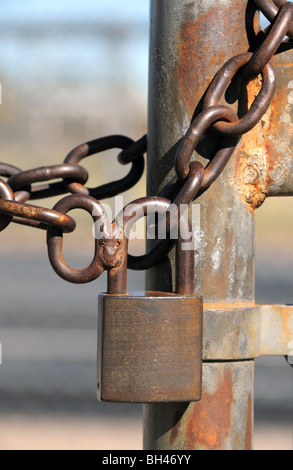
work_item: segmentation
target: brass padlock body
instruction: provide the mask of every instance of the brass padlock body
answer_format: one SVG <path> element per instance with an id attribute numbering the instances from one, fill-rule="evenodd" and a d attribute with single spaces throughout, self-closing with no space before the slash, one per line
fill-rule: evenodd
<path id="1" fill-rule="evenodd" d="M 195 294 L 185 296 L 159 292 L 144 292 L 123 295 L 103 294 L 99 295 L 98 342 L 99 346 L 98 357 L 98 400 L 109 402 L 143 403 L 166 402 L 188 402 L 201 400 L 203 306 L 202 297 Z"/>

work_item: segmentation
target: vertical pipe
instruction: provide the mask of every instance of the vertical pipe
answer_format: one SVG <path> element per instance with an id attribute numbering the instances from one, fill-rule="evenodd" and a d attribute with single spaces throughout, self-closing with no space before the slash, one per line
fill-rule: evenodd
<path id="1" fill-rule="evenodd" d="M 200 101 L 209 83 L 220 67 L 231 57 L 249 49 L 247 33 L 252 24 L 251 3 L 246 0 L 151 0 L 151 23 L 148 144 L 148 194 L 157 194 L 173 175 L 174 156 L 180 140 L 189 126 L 192 119 L 200 110 Z M 144 405 L 144 449 L 228 449 L 235 450 L 250 449 L 252 445 L 253 385 L 253 361 L 241 362 L 205 363 L 203 369 L 203 397 L 201 402 L 190 404 Z M 200 242 L 195 254 L 195 272 L 196 292 L 202 294 L 205 302 L 225 305 L 254 300 L 254 219 L 252 210 L 240 197 L 235 173 L 241 154 L 237 150 L 230 163 L 221 176 L 213 185 L 196 203 L 200 205 Z M 147 289 L 169 290 L 174 285 L 175 273 L 174 254 L 147 273 Z M 211 132 L 209 138 L 204 140 L 198 150 L 197 159 L 206 163 L 218 145 L 218 137 Z"/>

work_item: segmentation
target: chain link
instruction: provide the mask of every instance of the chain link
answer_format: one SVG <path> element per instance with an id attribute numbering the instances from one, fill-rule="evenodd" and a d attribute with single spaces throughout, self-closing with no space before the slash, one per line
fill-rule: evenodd
<path id="1" fill-rule="evenodd" d="M 15 174 L 10 177 L 7 182 L 15 194 L 15 201 L 24 202 L 30 199 L 40 199 L 47 196 L 60 195 L 67 191 L 63 183 L 54 183 L 47 185 L 40 185 L 34 188 L 30 187 L 33 183 L 37 183 L 45 181 L 49 181 L 57 178 L 61 178 L 65 179 L 68 178 L 73 181 L 77 181 L 81 184 L 85 184 L 88 179 L 88 173 L 86 169 L 79 165 L 67 164 L 59 164 L 61 165 L 56 165 L 41 167 L 26 171 L 23 171 Z"/>
<path id="2" fill-rule="evenodd" d="M 144 155 L 147 150 L 147 135 L 135 142 L 126 136 L 114 135 L 97 139 L 79 146 L 72 150 L 61 164 L 24 171 L 10 164 L 0 163 L 0 176 L 8 178 L 7 182 L 0 178 L 0 231 L 4 230 L 11 222 L 20 223 L 47 230 L 47 240 L 49 259 L 56 273 L 67 281 L 75 283 L 84 283 L 92 281 L 101 275 L 104 270 L 110 271 L 111 282 L 116 282 L 115 269 L 127 261 L 127 248 L 122 242 L 125 236 L 123 227 L 128 213 L 128 205 L 111 225 L 108 220 L 102 205 L 97 201 L 117 195 L 133 187 L 140 179 L 144 170 Z M 134 202 L 144 208 L 151 207 L 153 211 L 166 212 L 171 203 L 178 207 L 182 204 L 189 204 L 207 190 L 221 174 L 229 161 L 242 135 L 256 126 L 269 107 L 276 89 L 275 73 L 270 61 L 276 52 L 282 48 L 286 34 L 293 39 L 293 4 L 284 0 L 255 0 L 256 7 L 272 22 L 270 27 L 262 33 L 263 41 L 254 52 L 239 54 L 226 62 L 213 79 L 204 98 L 202 108 L 189 127 L 178 148 L 174 163 L 175 175 L 157 197 L 140 199 Z M 63 245 L 63 233 L 74 231 L 76 224 L 74 219 L 66 214 L 77 207 L 91 213 L 94 223 L 103 228 L 103 238 L 96 234 L 93 260 L 88 267 L 81 269 L 74 269 L 65 262 L 62 251 Z M 121 165 L 132 164 L 129 173 L 122 179 L 94 188 L 86 188 L 88 173 L 80 164 L 83 159 L 114 148 L 119 148 L 118 161 Z M 238 115 L 227 106 L 219 105 L 220 100 L 232 81 L 237 78 L 240 84 L 240 91 L 237 97 L 240 101 L 249 82 L 255 79 L 260 74 L 262 78 L 262 87 L 250 108 L 242 116 L 238 110 Z M 149 268 L 165 257 L 174 244 L 174 240 L 170 239 L 170 234 L 176 221 L 168 213 L 167 220 L 167 240 L 162 240 L 144 255 L 137 257 L 128 255 L 128 267 L 137 270 Z M 222 141 L 206 168 L 200 163 L 192 161 L 197 145 L 208 129 L 222 135 Z M 29 200 L 46 198 L 67 193 L 73 193 L 57 203 L 52 210 L 28 204 Z M 239 110 L 243 109 L 243 103 L 239 102 Z M 130 214 L 131 224 L 136 219 Z M 286 49 L 293 46 L 290 42 Z M 60 182 L 51 182 L 60 178 Z"/>
<path id="3" fill-rule="evenodd" d="M 141 152 L 141 147 L 139 144 L 137 149 L 135 146 L 135 152 L 132 151 L 132 156 L 131 160 L 132 166 L 130 171 L 127 176 L 120 180 L 112 182 L 96 188 L 86 188 L 84 185 L 77 182 L 70 182 L 66 179 L 64 182 L 69 192 L 76 194 L 88 195 L 100 200 L 103 199 L 113 197 L 133 187 L 140 179 L 144 170 L 144 158 Z M 64 163 L 77 165 L 84 158 L 115 148 L 123 149 L 124 150 L 133 146 L 134 141 L 127 137 L 118 135 L 108 136 L 109 137 L 100 138 L 77 147 L 69 153 L 69 155 L 65 158 Z M 121 164 L 126 164 L 126 161 Z"/>
<path id="4" fill-rule="evenodd" d="M 285 5 L 290 5 L 290 3 L 285 0 L 254 0 L 256 5 L 258 8 L 271 23 L 273 23 L 277 17 L 278 14 L 281 7 Z M 293 25 L 291 24 L 288 28 L 284 36 L 287 34 L 292 40 L 293 38 Z"/>
<path id="5" fill-rule="evenodd" d="M 285 37 L 288 33 L 293 23 L 293 7 L 292 3 L 281 1 L 277 3 L 282 5 L 277 14 L 276 17 L 263 42 L 254 53 L 253 56 L 243 71 L 243 75 L 247 80 L 251 80 L 264 70 L 266 66 L 280 47 Z"/>
<path id="6" fill-rule="evenodd" d="M 273 67 L 267 64 L 261 72 L 263 81 L 261 90 L 255 99 L 251 107 L 241 119 L 238 119 L 234 122 L 227 123 L 222 121 L 216 122 L 212 127 L 221 134 L 228 135 L 242 135 L 250 131 L 260 120 L 267 110 L 275 93 L 276 87 L 275 73 Z M 212 82 L 207 93 L 204 101 L 203 108 L 207 109 L 218 104 L 221 97 L 224 93 L 236 73 L 246 65 L 254 58 L 252 53 L 247 53 L 236 56 L 229 60 L 218 73 Z"/>

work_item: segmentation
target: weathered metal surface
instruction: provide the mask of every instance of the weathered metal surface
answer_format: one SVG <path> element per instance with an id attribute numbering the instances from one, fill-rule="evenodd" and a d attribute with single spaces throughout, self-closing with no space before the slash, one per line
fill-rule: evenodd
<path id="1" fill-rule="evenodd" d="M 213 106 L 206 109 L 195 118 L 181 142 L 175 160 L 175 169 L 178 176 L 184 182 L 189 173 L 189 168 L 192 155 L 207 130 L 215 121 L 222 120 L 233 122 L 238 120 L 237 115 L 230 108 L 223 106 Z M 218 177 L 225 167 L 232 155 L 239 140 L 226 139 L 225 143 L 221 149 L 217 151 L 215 155 L 211 160 L 205 171 L 205 178 L 204 185 L 205 189 Z M 219 160 L 222 163 L 219 165 Z"/>
<path id="2" fill-rule="evenodd" d="M 136 221 L 152 212 L 164 215 L 170 204 L 170 200 L 149 197 L 139 199 L 124 208 L 116 218 L 112 226 L 114 230 L 113 236 L 118 238 L 123 255 L 121 264 L 113 269 L 109 269 L 108 278 L 108 293 L 99 296 L 99 307 L 98 398 L 103 401 L 138 403 L 196 401 L 200 399 L 202 378 L 202 330 L 203 316 L 202 297 L 194 293 L 194 256 L 192 228 L 187 217 L 183 218 L 176 206 L 177 223 L 180 227 L 188 230 L 187 235 L 184 239 L 179 229 L 176 253 L 176 294 L 164 292 L 147 292 L 126 294 L 127 282 L 127 259 L 129 234 Z M 203 170 L 200 179 L 191 185 L 197 191 L 203 178 Z M 187 241 L 190 246 L 184 246 Z"/>
<path id="3" fill-rule="evenodd" d="M 260 316 L 260 327 L 259 350 L 259 355 L 288 355 L 290 352 L 290 344 L 293 339 L 293 310 L 292 306 L 273 305 L 264 305 L 259 308 Z"/>
<path id="4" fill-rule="evenodd" d="M 88 179 L 88 174 L 87 170 L 80 166 L 67 164 L 59 164 L 36 168 L 26 171 L 19 170 L 19 172 L 14 174 L 8 179 L 7 183 L 15 193 L 15 200 L 19 202 L 24 202 L 29 199 L 37 199 L 43 197 L 45 192 L 51 196 L 63 194 L 67 191 L 63 182 L 57 183 L 53 183 L 46 185 L 42 185 L 32 188 L 30 184 L 46 181 L 53 180 L 57 178 L 65 178 L 77 180 L 81 184 L 85 184 Z M 18 191 L 21 187 L 23 191 Z"/>
<path id="5" fill-rule="evenodd" d="M 7 227 L 10 222 L 14 220 L 17 222 L 22 219 L 22 223 L 28 225 L 43 228 L 43 226 L 53 226 L 65 232 L 70 232 L 74 231 L 76 224 L 75 220 L 65 214 L 60 213 L 54 210 L 28 204 L 18 202 L 14 200 L 14 195 L 9 185 L 0 178 L 0 190 L 1 194 L 0 203 L 0 210 L 1 214 L 0 219 L 1 226 L 0 227 L 0 231 Z"/>
<path id="6" fill-rule="evenodd" d="M 118 217 L 116 223 L 119 231 L 123 230 L 122 226 L 127 225 L 129 233 L 131 228 L 138 219 L 137 214 L 148 216 L 154 213 L 160 214 L 165 216 L 164 225 L 164 237 L 144 255 L 138 256 L 128 255 L 128 268 L 136 270 L 145 270 L 157 263 L 158 261 L 166 256 L 174 244 L 180 233 L 179 226 L 183 229 L 181 233 L 193 236 L 192 229 L 186 209 L 200 190 L 204 176 L 204 168 L 202 164 L 198 162 L 192 162 L 189 166 L 189 174 L 185 182 L 177 187 L 178 178 L 175 177 L 175 186 L 178 190 L 168 196 L 173 198 L 171 206 L 171 199 L 166 199 L 160 195 L 160 197 L 149 197 L 139 199 L 126 206 Z M 194 265 L 192 262 L 192 267 L 189 265 L 185 278 L 179 277 L 189 288 L 194 285 L 194 278 L 192 277 L 194 272 Z M 128 246 L 127 238 L 125 241 Z M 114 289 L 113 292 L 118 292 Z"/>
<path id="7" fill-rule="evenodd" d="M 232 55 L 248 48 L 245 18 L 247 1 L 204 2 L 188 1 L 177 2 L 173 0 L 167 2 L 152 1 L 149 105 L 148 172 L 148 194 L 157 194 L 172 177 L 174 157 L 182 136 L 189 126 L 192 118 L 197 112 L 197 106 L 207 86 L 222 64 Z M 196 291 L 202 294 L 206 302 L 215 302 L 253 300 L 254 291 L 253 278 L 253 215 L 249 207 L 243 203 L 233 185 L 234 171 L 241 156 L 237 151 L 222 174 L 209 190 L 198 201 L 201 207 L 201 221 L 195 236 L 197 247 L 195 257 L 196 277 Z M 170 256 L 168 264 L 162 263 L 147 275 L 148 288 L 161 285 L 156 283 L 156 277 L 160 278 L 164 285 L 163 290 L 170 290 L 169 264 L 174 265 L 174 257 Z M 218 145 L 218 137 L 213 133 L 203 140 L 200 145 L 198 159 L 206 164 Z M 163 116 L 172 116 L 172 120 L 164 119 Z M 218 31 L 226 31 L 221 36 Z M 173 276 L 173 285 L 175 281 L 175 270 Z"/>
<path id="8" fill-rule="evenodd" d="M 270 107 L 259 123 L 250 133 L 243 136 L 240 149 L 240 158 L 236 167 L 232 183 L 243 199 L 252 209 L 259 207 L 265 200 L 269 196 L 293 195 L 293 153 L 292 149 L 293 113 L 293 102 L 292 59 L 293 55 L 292 44 L 284 45 L 282 51 L 273 57 L 272 62 L 274 66 L 276 75 L 276 91 Z M 260 79 L 248 84 L 248 100 L 249 106 L 253 101 L 255 96 L 261 88 L 262 84 Z"/>
<path id="9" fill-rule="evenodd" d="M 0 196 L 6 200 L 12 201 L 14 200 L 14 196 L 13 192 L 9 186 L 0 178 Z M 2 231 L 9 225 L 12 220 L 12 216 L 10 215 L 1 215 L 0 222 L 0 231 Z M 5 168 L 5 172 L 6 170 L 8 168 Z"/>
<path id="10" fill-rule="evenodd" d="M 252 446 L 253 390 L 253 372 L 254 366 L 253 362 L 244 362 L 240 363 L 217 363 L 203 364 L 203 390 L 201 402 L 196 403 L 147 405 L 144 409 L 144 449 L 150 450 L 250 450 Z"/>
<path id="11" fill-rule="evenodd" d="M 59 228 L 53 227 L 49 227 L 47 234 L 48 255 L 51 264 L 56 273 L 61 277 L 73 283 L 85 283 L 97 279 L 104 271 L 100 250 L 100 240 L 96 236 L 94 242 L 94 254 L 92 262 L 88 267 L 80 269 L 73 268 L 65 262 L 63 255 L 63 231 Z M 94 199 L 88 196 L 72 195 L 64 198 L 53 207 L 58 213 L 65 214 L 71 210 L 77 208 L 85 210 L 92 216 L 94 224 L 102 219 L 105 234 L 109 233 L 110 229 L 107 217 L 105 216 L 105 212 L 101 204 Z M 114 267 L 119 263 L 120 259 L 116 255 L 120 247 L 116 247 L 116 251 L 112 255 L 112 262 Z M 107 255 L 107 249 L 104 249 L 104 256 Z M 113 247 L 115 241 L 115 239 L 110 246 Z"/>
<path id="12" fill-rule="evenodd" d="M 291 50 L 280 54 L 274 57 L 273 61 L 277 76 L 277 90 L 272 103 L 271 113 L 266 124 L 265 146 L 268 158 L 268 171 L 269 189 L 268 196 L 289 195 L 293 195 L 293 155 L 292 144 L 293 122 L 293 83 L 292 79 L 293 67 L 293 51 Z"/>
<path id="13" fill-rule="evenodd" d="M 261 70 L 262 78 L 262 86 L 260 91 L 247 111 L 236 123 L 232 122 L 216 122 L 213 127 L 219 132 L 225 135 L 241 135 L 251 130 L 266 112 L 271 102 L 275 92 L 275 75 L 273 67 L 269 63 L 265 63 Z M 231 80 L 236 77 L 237 72 L 245 66 L 243 73 L 254 58 L 253 53 L 243 53 L 233 57 L 227 62 L 222 67 L 212 82 L 204 99 L 204 108 L 217 105 L 220 99 L 231 85 Z M 246 83 L 242 82 L 242 88 Z"/>
<path id="14" fill-rule="evenodd" d="M 232 56 L 249 50 L 246 27 L 249 22 L 246 0 L 207 1 L 173 0 L 166 2 L 151 0 L 151 27 L 148 144 L 148 194 L 157 194 L 173 176 L 173 162 L 180 141 L 192 121 L 200 112 L 199 103 L 211 80 L 222 65 Z M 204 388 L 214 393 L 204 393 L 198 408 L 193 405 L 178 406 L 174 404 L 156 405 L 145 405 L 145 448 L 186 449 L 208 448 L 219 449 L 226 447 L 237 449 L 251 448 L 252 414 L 253 362 L 204 364 L 203 375 Z M 237 162 L 242 156 L 236 152 L 221 175 L 209 190 L 200 197 L 200 226 L 196 227 L 195 277 L 196 281 L 196 292 L 201 293 L 206 303 L 221 303 L 254 301 L 253 243 L 254 235 L 253 212 L 241 199 L 233 183 Z M 147 290 L 170 290 L 175 282 L 175 266 L 174 253 L 147 273 Z M 220 137 L 208 131 L 199 144 L 197 159 L 206 164 L 219 147 Z M 234 386 L 240 393 L 231 392 Z M 184 436 L 189 428 L 188 439 Z"/>
<path id="15" fill-rule="evenodd" d="M 273 59 L 275 67 L 277 88 L 271 106 L 260 122 L 249 134 L 243 136 L 240 151 L 240 155 L 233 179 L 233 184 L 245 202 L 253 209 L 259 207 L 265 200 L 269 196 L 293 195 L 293 154 L 291 142 L 293 127 L 292 121 L 293 109 L 292 105 L 293 101 L 292 94 L 293 85 L 292 78 L 292 52 L 284 52 Z M 259 90 L 261 84 L 259 80 L 258 83 L 253 82 L 248 86 L 250 102 Z"/>
<path id="16" fill-rule="evenodd" d="M 118 156 L 118 162 L 122 164 L 123 165 L 125 165 L 132 162 L 137 159 L 139 155 L 143 155 L 147 150 L 147 135 L 143 135 L 137 142 L 135 142 L 132 144 L 126 149 L 121 152 Z"/>
<path id="17" fill-rule="evenodd" d="M 258 76 L 273 57 L 280 47 L 284 48 L 284 39 L 291 27 L 293 19 L 293 5 L 289 2 L 285 2 L 278 14 L 273 20 L 271 26 L 268 31 L 263 40 L 253 55 L 253 57 L 243 72 L 243 76 L 247 79 L 247 81 Z"/>
<path id="18" fill-rule="evenodd" d="M 196 295 L 181 296 L 158 292 L 142 292 L 141 294 L 113 295 L 104 294 L 99 296 L 99 357 L 98 371 L 99 377 L 98 396 L 101 401 L 148 403 L 153 402 L 175 402 L 198 401 L 201 396 L 202 366 L 202 298 Z"/>
<path id="19" fill-rule="evenodd" d="M 144 197 L 136 200 L 124 207 L 118 215 L 112 225 L 113 232 L 112 236 L 108 242 L 119 241 L 120 247 L 123 253 L 122 258 L 122 263 L 118 269 L 110 269 L 108 279 L 108 288 L 107 292 L 113 294 L 125 294 L 127 286 L 127 260 L 129 236 L 132 228 L 139 219 L 146 216 L 155 215 L 165 215 L 170 207 L 170 200 L 159 197 Z M 176 255 L 178 265 L 176 283 L 176 292 L 180 294 L 193 294 L 194 290 L 194 252 L 192 227 L 187 213 L 186 206 L 180 209 L 177 205 L 180 201 L 183 202 L 186 197 L 192 200 L 193 196 L 199 189 L 203 176 L 203 169 L 198 179 L 191 170 L 192 182 L 188 178 L 181 191 L 174 202 L 175 210 L 170 214 L 169 221 L 171 227 L 174 222 L 177 228 L 176 239 L 176 244 L 177 248 Z M 141 257 L 131 256 L 135 264 L 140 264 L 138 260 L 150 260 L 155 264 L 161 256 L 165 257 L 170 249 L 170 240 L 163 239 L 151 251 Z M 194 161 L 195 170 L 198 174 L 198 164 Z M 166 216 L 166 226 L 169 218 Z M 172 292 L 172 290 L 168 290 L 165 292 Z"/>
<path id="20" fill-rule="evenodd" d="M 286 4 L 287 0 L 255 0 L 255 2 L 259 8 L 269 20 L 269 21 L 273 21 L 279 11 L 279 9 L 282 5 Z M 293 35 L 293 29 L 291 25 L 288 34 L 291 38 Z"/>
<path id="21" fill-rule="evenodd" d="M 260 356 L 289 355 L 289 344 L 293 339 L 293 307 L 289 306 L 275 305 L 240 305 L 236 306 L 232 304 L 230 305 L 204 305 L 203 348 L 203 359 L 207 361 L 212 360 L 243 360 L 252 359 Z"/>

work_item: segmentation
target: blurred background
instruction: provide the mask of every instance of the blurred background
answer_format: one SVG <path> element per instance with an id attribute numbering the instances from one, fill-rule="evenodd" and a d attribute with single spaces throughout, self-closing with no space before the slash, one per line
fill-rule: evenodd
<path id="1" fill-rule="evenodd" d="M 24 169 L 62 162 L 68 152 L 78 144 L 108 134 L 124 134 L 138 140 L 146 131 L 148 58 L 149 1 L 55 0 L 2 0 L 1 5 L 0 30 L 0 79 L 2 86 L 2 104 L 0 108 L 0 159 Z M 142 449 L 142 407 L 133 405 L 112 405 L 98 403 L 96 399 L 96 327 L 97 295 L 107 286 L 105 277 L 86 286 L 70 285 L 56 276 L 49 264 L 46 251 L 45 233 L 11 224 L 1 235 L 0 336 L 3 363 L 0 367 L 0 449 Z M 257 212 L 256 287 L 256 301 L 266 303 L 292 303 L 293 269 L 292 239 L 293 223 L 293 209 L 291 199 L 279 198 L 267 201 Z M 293 449 L 293 372 L 283 358 L 263 358 L 256 360 L 255 400 L 255 449 Z M 65 259 L 76 267 L 85 266 L 92 257 L 91 218 L 77 210 L 71 214 L 79 221 L 77 230 L 65 238 Z M 83 162 L 90 174 L 89 187 L 121 176 L 121 168 L 116 163 L 117 152 L 111 151 Z M 144 273 L 129 273 L 129 290 L 139 290 L 144 286 Z M 145 179 L 125 195 L 126 202 L 145 193 Z M 143 251 L 143 242 L 132 247 L 136 253 Z M 42 203 L 53 208 L 54 199 Z"/>

